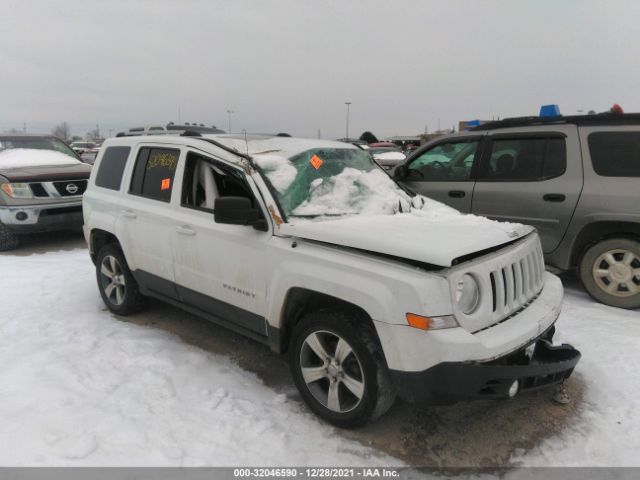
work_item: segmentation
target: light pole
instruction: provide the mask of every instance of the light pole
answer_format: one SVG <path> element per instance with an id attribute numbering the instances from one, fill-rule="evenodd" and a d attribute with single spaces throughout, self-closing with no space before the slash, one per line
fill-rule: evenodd
<path id="1" fill-rule="evenodd" d="M 348 141 L 349 137 L 349 118 L 350 108 L 351 102 L 345 102 L 346 107 L 347 105 L 346 122 L 346 141 Z"/>
<path id="2" fill-rule="evenodd" d="M 231 115 L 235 112 L 231 110 L 227 110 L 228 116 L 228 133 L 232 133 L 231 130 Z"/>

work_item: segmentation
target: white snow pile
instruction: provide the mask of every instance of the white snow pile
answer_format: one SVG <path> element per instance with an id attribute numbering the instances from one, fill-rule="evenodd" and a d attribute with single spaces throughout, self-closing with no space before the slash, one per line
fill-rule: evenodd
<path id="1" fill-rule="evenodd" d="M 5 169 L 14 168 L 34 167 L 43 166 L 60 166 L 81 164 L 82 162 L 70 156 L 63 153 L 51 150 L 18 148 L 16 149 L 8 149 L 0 151 L 0 167 Z"/>
<path id="2" fill-rule="evenodd" d="M 570 343 L 581 351 L 582 357 L 570 381 L 584 383 L 584 392 L 578 411 L 578 417 L 557 435 L 543 442 L 526 453 L 521 453 L 511 459 L 514 464 L 526 466 L 565 466 L 640 467 L 640 377 L 638 373 L 640 362 L 640 311 L 625 310 L 606 306 L 595 302 L 577 285 L 566 289 L 564 305 L 554 342 Z"/>
<path id="3" fill-rule="evenodd" d="M 258 154 L 253 157 L 254 162 L 264 171 L 274 188 L 280 192 L 282 192 L 286 190 L 296 178 L 297 174 L 297 170 L 293 164 L 287 159 L 281 156 L 270 154 Z"/>
<path id="4" fill-rule="evenodd" d="M 309 197 L 292 211 L 293 215 L 325 215 L 358 214 L 366 215 L 383 214 L 392 214 L 398 211 L 399 204 L 403 204 L 403 210 L 409 211 L 411 197 L 404 192 L 381 170 L 376 168 L 368 172 L 346 167 L 340 174 L 324 179 L 320 178 L 312 182 Z"/>
<path id="5" fill-rule="evenodd" d="M 94 268 L 85 249 L 24 257 L 0 255 L 0 366 L 0 466 L 157 466 L 400 465 L 399 461 L 338 435 L 337 431 L 319 420 L 300 403 L 267 387 L 253 374 L 243 370 L 224 356 L 212 354 L 185 343 L 170 333 L 121 321 L 106 310 L 97 291 Z"/>

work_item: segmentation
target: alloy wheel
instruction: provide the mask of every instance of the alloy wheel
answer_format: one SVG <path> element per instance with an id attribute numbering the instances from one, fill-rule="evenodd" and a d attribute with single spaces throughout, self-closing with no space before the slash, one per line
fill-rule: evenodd
<path id="1" fill-rule="evenodd" d="M 111 255 L 106 255 L 102 260 L 100 270 L 101 285 L 106 296 L 111 303 L 116 306 L 122 305 L 124 301 L 126 292 L 126 282 L 123 270 L 117 258 Z"/>
<path id="2" fill-rule="evenodd" d="M 363 368 L 355 352 L 349 343 L 338 334 L 324 330 L 310 333 L 303 342 L 299 359 L 302 376 L 307 387 L 316 400 L 331 411 L 338 413 L 344 413 L 354 410 L 361 402 L 364 395 L 365 385 Z"/>
<path id="3" fill-rule="evenodd" d="M 640 294 L 640 259 L 634 252 L 624 249 L 614 249 L 606 252 L 599 256 L 594 263 L 592 270 L 593 277 L 597 285 L 603 290 L 609 294 L 618 297 L 629 297 L 635 295 Z"/>

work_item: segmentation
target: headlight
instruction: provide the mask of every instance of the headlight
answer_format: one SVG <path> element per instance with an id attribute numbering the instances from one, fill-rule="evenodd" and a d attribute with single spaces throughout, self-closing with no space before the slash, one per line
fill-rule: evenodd
<path id="1" fill-rule="evenodd" d="M 20 199 L 28 199 L 33 198 L 32 191 L 27 183 L 3 183 L 0 187 L 4 193 L 13 198 Z"/>
<path id="2" fill-rule="evenodd" d="M 480 297 L 480 291 L 478 283 L 473 276 L 469 274 L 465 274 L 458 282 L 455 294 L 455 299 L 460 310 L 467 315 L 472 314 L 476 309 L 479 303 Z"/>

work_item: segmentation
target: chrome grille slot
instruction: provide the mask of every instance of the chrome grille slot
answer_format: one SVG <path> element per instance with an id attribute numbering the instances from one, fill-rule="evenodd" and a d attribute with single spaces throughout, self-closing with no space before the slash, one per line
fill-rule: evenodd
<path id="1" fill-rule="evenodd" d="M 519 261 L 520 269 L 522 277 L 522 290 L 519 302 L 521 303 L 525 300 L 527 295 L 528 295 L 530 284 L 529 280 L 529 276 L 528 265 L 525 257 Z"/>
<path id="2" fill-rule="evenodd" d="M 528 266 L 529 276 L 529 288 L 528 295 L 531 295 L 535 291 L 537 286 L 537 282 L 536 278 L 537 276 L 535 268 L 535 262 L 533 258 L 534 253 L 530 253 L 532 254 L 527 255 L 526 260 Z"/>
<path id="3" fill-rule="evenodd" d="M 514 262 L 511 266 L 513 271 L 515 288 L 514 286 L 514 305 L 519 302 L 522 297 L 522 272 L 521 267 L 519 262 Z"/>
<path id="4" fill-rule="evenodd" d="M 506 291 L 505 300 L 505 311 L 509 309 L 513 302 L 515 298 L 515 288 L 513 270 L 511 267 L 507 268 L 506 267 L 503 269 L 503 273 L 505 280 L 505 293 Z"/>

